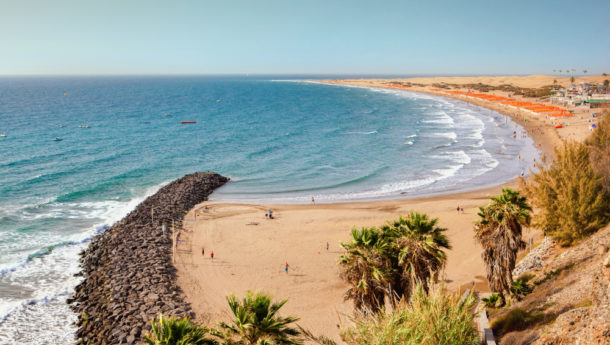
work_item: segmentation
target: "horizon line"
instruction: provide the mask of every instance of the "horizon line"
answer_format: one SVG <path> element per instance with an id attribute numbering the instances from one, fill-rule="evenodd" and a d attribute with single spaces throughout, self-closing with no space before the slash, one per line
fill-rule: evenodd
<path id="1" fill-rule="evenodd" d="M 474 73 L 415 73 L 411 74 L 407 73 L 120 73 L 96 74 L 92 73 L 72 74 L 50 74 L 0 74 L 0 78 L 7 77 L 164 77 L 215 76 L 249 77 L 250 76 L 344 76 L 381 77 L 385 76 L 397 78 L 404 77 L 414 78 L 421 77 L 470 77 L 493 76 L 534 76 L 538 75 L 570 78 L 570 75 L 547 74 L 541 73 L 520 74 L 518 73 L 499 73 L 495 74 L 485 73 L 480 74 Z M 573 77 L 603 76 L 603 74 L 590 74 L 586 75 L 582 74 L 576 75 Z"/>

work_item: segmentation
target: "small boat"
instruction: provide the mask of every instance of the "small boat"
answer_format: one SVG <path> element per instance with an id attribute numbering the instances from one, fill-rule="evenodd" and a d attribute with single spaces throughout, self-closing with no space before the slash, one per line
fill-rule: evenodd
<path id="1" fill-rule="evenodd" d="M 61 141 L 64 140 L 58 137 L 55 137 L 55 138 L 51 140 L 56 141 Z"/>
<path id="2" fill-rule="evenodd" d="M 194 124 L 197 122 L 195 121 L 181 121 L 181 124 Z"/>
<path id="3" fill-rule="evenodd" d="M 8 136 L 4 133 L 0 133 L 0 137 L 6 137 Z"/>
<path id="4" fill-rule="evenodd" d="M 80 125 L 79 128 L 89 128 L 91 127 L 87 124 L 88 125 Z"/>

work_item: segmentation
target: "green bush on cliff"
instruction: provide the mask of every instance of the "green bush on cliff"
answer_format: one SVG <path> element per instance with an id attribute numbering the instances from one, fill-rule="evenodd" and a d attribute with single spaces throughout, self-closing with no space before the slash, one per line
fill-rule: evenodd
<path id="1" fill-rule="evenodd" d="M 606 112 L 602 115 L 602 119 L 598 122 L 597 127 L 585 142 L 590 151 L 590 156 L 593 168 L 600 176 L 602 185 L 606 193 L 610 194 L 610 112 Z"/>
<path id="2" fill-rule="evenodd" d="M 394 344 L 417 345 L 434 345 L 438 344 L 453 345 L 466 345 L 479 343 L 478 333 L 473 322 L 473 315 L 471 311 L 475 304 L 475 299 L 471 294 L 462 301 L 459 295 L 447 294 L 442 288 L 433 287 L 428 295 L 422 285 L 418 284 L 408 302 L 403 300 L 399 303 L 394 311 L 387 313 L 383 311 L 376 314 L 367 316 L 361 315 L 352 319 L 353 326 L 343 331 L 341 336 L 346 343 L 352 345 L 379 345 Z"/>
<path id="3" fill-rule="evenodd" d="M 603 188 L 601 176 L 596 172 L 590 159 L 590 150 L 585 144 L 574 142 L 566 142 L 563 146 L 555 149 L 555 158 L 550 165 L 545 165 L 546 160 L 536 166 L 540 171 L 533 175 L 529 181 L 521 180 L 522 185 L 531 202 L 538 210 L 534 217 L 534 225 L 541 229 L 555 240 L 564 245 L 569 245 L 578 240 L 591 234 L 607 224 L 610 217 L 610 195 Z"/>

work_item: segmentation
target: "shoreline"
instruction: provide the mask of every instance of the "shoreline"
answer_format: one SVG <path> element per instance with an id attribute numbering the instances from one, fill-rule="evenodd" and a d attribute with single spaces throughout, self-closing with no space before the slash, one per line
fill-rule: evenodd
<path id="1" fill-rule="evenodd" d="M 409 92 L 425 94 L 461 101 L 470 104 L 508 116 L 517 124 L 527 131 L 528 135 L 535 143 L 537 148 L 544 155 L 548 155 L 552 158 L 554 147 L 563 140 L 557 133 L 554 127 L 543 122 L 538 118 L 527 115 L 518 110 L 512 110 L 500 105 L 473 98 L 468 98 L 461 95 L 449 94 L 438 91 L 434 91 L 421 87 L 410 87 L 406 89 L 398 89 L 385 85 L 365 85 L 355 82 L 345 82 L 330 80 L 308 80 L 307 82 L 329 85 L 333 85 L 368 88 L 379 88 L 397 91 Z M 531 125 L 533 120 L 538 127 L 543 126 L 550 130 L 541 133 L 531 131 L 536 127 Z M 522 115 L 518 117 L 517 111 Z M 527 121 L 524 116 L 528 116 Z"/>
<path id="2" fill-rule="evenodd" d="M 502 188 L 518 186 L 516 178 L 497 185 L 465 191 L 423 197 L 315 204 L 265 204 L 213 201 L 199 204 L 186 215 L 184 250 L 177 258 L 178 281 L 199 322 L 226 321 L 231 317 L 224 297 L 233 293 L 239 296 L 250 290 L 259 290 L 289 301 L 283 309 L 285 315 L 301 316 L 301 325 L 315 334 L 322 334 L 339 341 L 338 324 L 344 322 L 352 310 L 351 302 L 342 300 L 348 285 L 340 279 L 337 261 L 342 252 L 339 243 L 349 241 L 349 229 L 382 225 L 412 210 L 426 213 L 432 218 L 439 218 L 439 225 L 448 229 L 447 234 L 453 248 L 447 251 L 448 262 L 442 278 L 451 291 L 465 290 L 474 284 L 477 291 L 489 291 L 485 277 L 485 267 L 480 255 L 481 248 L 474 242 L 472 226 L 477 217 L 478 207 L 489 202 L 488 196 L 500 193 Z M 552 126 L 539 121 L 526 121 L 502 112 L 525 129 L 544 154 L 551 155 L 553 147 L 561 142 L 562 138 L 545 129 Z M 538 230 L 524 228 L 524 238 L 531 238 L 536 242 L 543 237 Z M 263 215 L 271 208 L 276 219 L 270 220 Z M 285 273 L 281 268 L 284 263 L 289 263 L 292 271 Z M 215 255 L 213 260 L 208 256 L 211 250 Z M 455 209 L 459 206 L 464 209 L 463 213 Z M 326 251 L 326 243 L 331 247 Z M 203 247 L 206 255 L 201 254 Z"/>
<path id="3" fill-rule="evenodd" d="M 397 90 L 391 87 L 380 85 L 362 85 L 350 83 L 343 83 L 335 81 L 319 80 L 303 80 L 297 82 L 302 82 L 327 85 L 332 86 L 344 86 L 371 89 L 380 88 L 398 91 L 421 93 L 431 95 L 438 97 L 448 98 L 466 103 L 510 117 L 511 121 L 518 125 L 521 130 L 525 130 L 534 143 L 533 149 L 540 154 L 541 159 L 543 156 L 552 157 L 554 148 L 557 143 L 561 142 L 561 138 L 557 135 L 552 126 L 549 126 L 549 131 L 543 131 L 539 130 L 542 124 L 537 121 L 532 126 L 532 121 L 538 119 L 530 119 L 526 121 L 512 113 L 508 110 L 501 107 L 494 107 L 493 104 L 486 104 L 482 101 L 465 99 L 455 95 L 429 91 L 422 89 Z M 394 201 L 406 199 L 420 199 L 437 197 L 476 191 L 480 189 L 486 189 L 504 185 L 514 184 L 518 177 L 511 177 L 499 183 L 495 182 L 490 182 L 480 186 L 471 185 L 460 187 L 455 185 L 451 186 L 449 191 L 444 190 L 440 191 L 431 191 L 423 194 L 419 194 L 411 196 L 406 192 L 393 195 L 384 195 L 373 197 L 365 197 L 333 201 L 323 201 L 319 204 L 361 203 L 370 202 Z M 223 198 L 217 199 L 212 195 L 210 200 L 215 202 L 260 205 L 289 205 L 308 204 L 310 199 L 303 197 L 304 201 L 283 201 L 265 200 L 264 198 L 258 199 Z M 531 159 L 536 157 L 527 157 L 527 159 Z M 528 169 L 532 168 L 531 164 Z"/>

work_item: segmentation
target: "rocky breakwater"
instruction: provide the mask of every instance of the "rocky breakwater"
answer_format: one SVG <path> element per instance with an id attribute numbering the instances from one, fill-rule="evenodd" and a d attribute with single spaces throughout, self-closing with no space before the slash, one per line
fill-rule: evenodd
<path id="1" fill-rule="evenodd" d="M 172 251 L 172 221 L 177 228 L 185 214 L 197 204 L 206 200 L 213 190 L 227 182 L 228 178 L 209 172 L 197 172 L 178 179 L 167 185 L 141 203 L 124 218 L 93 239 L 88 248 L 81 253 L 82 274 L 84 279 L 76 288 L 74 293 L 68 300 L 73 310 L 79 314 L 78 328 L 76 335 L 80 343 L 89 344 L 133 344 L 141 339 L 142 332 L 150 327 L 150 321 L 160 313 L 181 317 L 192 317 L 193 313 L 190 306 L 184 299 L 181 291 L 175 283 L 176 271 L 171 261 Z M 167 231 L 162 231 L 164 223 Z"/>

